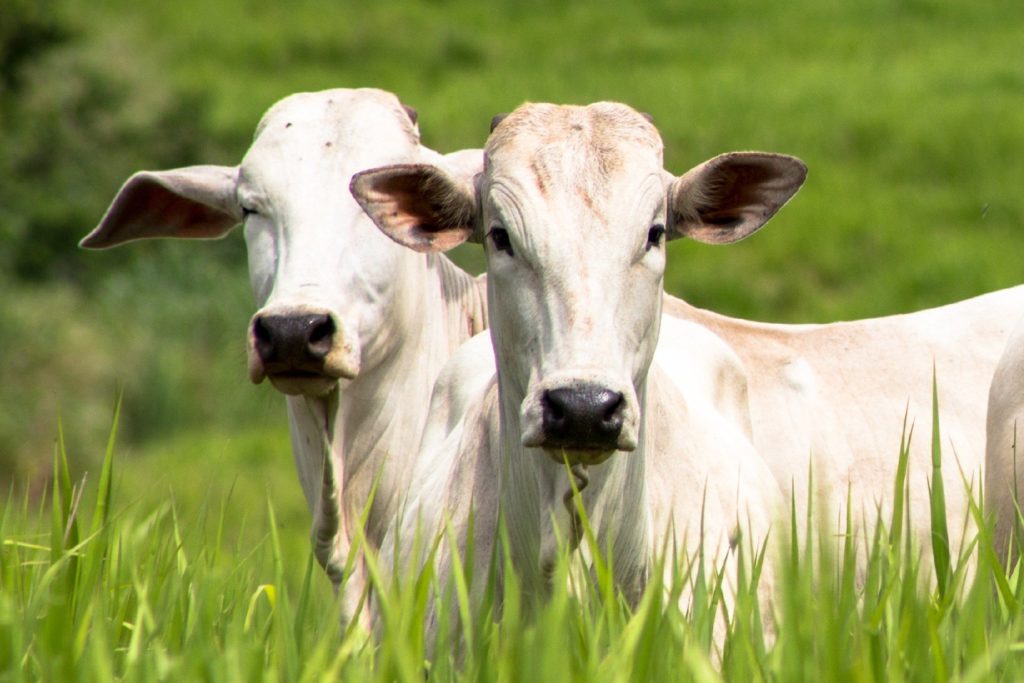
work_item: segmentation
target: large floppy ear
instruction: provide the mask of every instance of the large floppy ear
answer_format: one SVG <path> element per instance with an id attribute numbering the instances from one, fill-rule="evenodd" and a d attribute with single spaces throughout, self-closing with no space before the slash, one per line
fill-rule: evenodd
<path id="1" fill-rule="evenodd" d="M 455 174 L 433 164 L 402 164 L 367 170 L 355 175 L 350 184 L 350 192 L 367 214 L 385 234 L 395 241 L 418 252 L 434 252 L 445 251 L 474 238 L 475 219 L 478 213 L 475 187 L 472 175 L 464 170 Z"/>
<path id="2" fill-rule="evenodd" d="M 796 193 L 806 179 L 807 167 L 800 159 L 786 155 L 752 152 L 733 152 L 714 157 L 674 180 L 669 189 L 668 239 L 686 236 L 705 243 L 722 244 L 738 241 L 758 230 Z"/>
<path id="3" fill-rule="evenodd" d="M 242 212 L 235 198 L 237 167 L 203 165 L 158 172 L 143 171 L 132 175 L 122 187 L 97 227 L 79 243 L 84 248 L 108 248 L 133 240 L 165 237 L 211 239 L 222 237 L 242 220 Z"/>

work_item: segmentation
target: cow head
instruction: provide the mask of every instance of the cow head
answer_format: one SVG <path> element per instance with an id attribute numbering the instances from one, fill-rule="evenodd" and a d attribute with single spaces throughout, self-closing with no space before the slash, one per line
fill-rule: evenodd
<path id="1" fill-rule="evenodd" d="M 466 239 L 484 243 L 487 256 L 490 320 L 503 402 L 518 401 L 518 434 L 523 446 L 543 448 L 554 459 L 586 464 L 600 462 L 618 451 L 633 451 L 639 440 L 642 395 L 659 333 L 666 240 L 687 236 L 703 242 L 726 243 L 739 240 L 760 228 L 799 188 L 807 174 L 803 163 L 792 157 L 758 153 L 732 153 L 715 158 L 676 178 L 663 170 L 661 137 L 648 119 L 623 104 L 600 103 L 586 107 L 527 104 L 497 124 L 487 143 L 484 171 L 471 189 L 433 166 L 405 165 L 362 172 L 352 180 L 353 194 L 383 231 L 398 242 L 419 250 L 446 249 Z"/>
<path id="2" fill-rule="evenodd" d="M 387 335 L 378 333 L 394 312 L 390 310 L 406 269 L 399 264 L 411 255 L 381 235 L 345 190 L 352 175 L 360 169 L 403 161 L 437 161 L 441 157 L 420 146 L 415 114 L 390 93 L 372 89 L 338 90 L 292 95 L 273 106 L 260 121 L 252 145 L 238 167 L 204 166 L 135 174 L 123 186 L 98 227 L 82 241 L 82 247 L 105 248 L 133 240 L 164 237 L 217 238 L 244 223 L 251 283 L 259 309 L 252 319 L 247 339 L 249 374 L 254 383 L 268 377 L 277 389 L 289 394 L 322 395 L 337 386 L 338 381 L 355 377 L 363 365 L 388 355 Z"/>

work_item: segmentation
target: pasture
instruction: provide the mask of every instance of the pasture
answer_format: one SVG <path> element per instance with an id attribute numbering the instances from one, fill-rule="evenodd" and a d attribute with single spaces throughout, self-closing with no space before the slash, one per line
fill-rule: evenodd
<path id="1" fill-rule="evenodd" d="M 314 679 L 338 674 L 360 679 L 422 680 L 422 646 L 411 636 L 418 596 L 410 589 L 394 596 L 397 616 L 379 650 L 337 631 L 328 581 L 308 562 L 307 515 L 289 454 L 283 400 L 268 387 L 247 384 L 243 332 L 253 309 L 240 233 L 211 244 L 152 242 L 105 254 L 77 252 L 75 242 L 93 227 L 120 184 L 134 170 L 192 163 L 236 163 L 262 111 L 294 91 L 365 85 L 390 89 L 419 110 L 425 144 L 443 151 L 483 144 L 490 118 L 527 100 L 575 103 L 618 98 L 652 114 L 666 142 L 665 166 L 677 172 L 724 150 L 759 149 L 795 154 L 811 167 L 806 186 L 770 227 L 741 244 L 719 247 L 679 242 L 670 248 L 667 288 L 698 306 L 754 319 L 796 322 L 858 318 L 935 306 L 1024 281 L 1016 248 L 1024 229 L 1024 5 L 1009 1 L 867 0 L 763 5 L 743 0 L 686 5 L 670 2 L 303 2 L 275 5 L 248 0 L 142 5 L 124 0 L 66 1 L 39 5 L 63 22 L 72 36 L 24 68 L 20 85 L 0 88 L 0 265 L 5 300 L 0 309 L 0 475 L 6 491 L 0 514 L 0 679 Z M 845 539 L 830 538 L 787 555 L 779 638 L 769 644 L 747 623 L 731 636 L 720 675 L 735 680 L 886 680 L 1019 678 L 1022 585 L 991 567 L 984 539 L 968 550 L 982 562 L 976 575 L 919 591 L 916 574 L 930 572 L 931 556 L 917 562 L 897 529 L 890 538 L 861 539 L 875 553 L 868 576 L 854 580 Z M 479 618 L 465 654 L 465 677 L 520 679 L 718 678 L 706 651 L 709 607 L 689 621 L 663 613 L 657 590 L 631 615 L 598 584 L 585 601 L 560 593 L 530 623 L 511 606 L 497 623 Z M 122 396 L 116 447 L 106 449 L 116 396 Z M 114 463 L 109 508 L 101 475 L 104 461 Z M 438 660 L 429 674 L 448 680 L 454 661 Z M 480 254 L 464 247 L 459 261 L 478 270 Z M 73 506 L 71 488 L 86 475 L 82 503 Z M 72 549 L 71 509 L 77 509 L 78 548 Z M 61 490 L 57 503 L 39 493 Z"/>

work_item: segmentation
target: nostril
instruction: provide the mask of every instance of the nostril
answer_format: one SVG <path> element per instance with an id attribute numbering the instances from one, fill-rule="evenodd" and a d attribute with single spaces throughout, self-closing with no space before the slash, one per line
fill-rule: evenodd
<path id="1" fill-rule="evenodd" d="M 559 399 L 559 395 L 554 392 L 546 392 L 542 398 L 542 420 L 545 431 L 549 433 L 559 433 L 565 428 L 566 418 L 566 411 L 564 406 Z"/>
<path id="2" fill-rule="evenodd" d="M 253 326 L 253 330 L 254 336 L 257 341 L 270 341 L 270 334 L 264 323 L 262 318 L 257 317 L 254 321 Z"/>
<path id="3" fill-rule="evenodd" d="M 556 421 L 564 420 L 565 414 L 563 407 L 558 403 L 549 397 L 545 397 L 544 402 L 544 406 L 547 416 Z"/>
<path id="4" fill-rule="evenodd" d="M 330 316 L 323 316 L 320 320 L 315 319 L 311 321 L 311 328 L 309 338 L 309 344 L 316 345 L 325 342 L 330 342 L 336 330 L 333 320 Z"/>
<path id="5" fill-rule="evenodd" d="M 603 402 L 606 407 L 603 417 L 603 421 L 607 423 L 612 423 L 617 421 L 621 424 L 622 418 L 623 395 L 619 392 L 608 392 L 608 395 Z"/>
<path id="6" fill-rule="evenodd" d="M 619 393 L 616 391 L 609 396 L 605 401 L 607 408 L 604 412 L 604 419 L 609 420 L 614 417 L 623 406 L 623 394 Z"/>
<path id="7" fill-rule="evenodd" d="M 273 355 L 274 345 L 271 331 L 269 330 L 262 317 L 255 317 L 252 327 L 252 330 L 256 351 L 263 360 L 267 360 Z"/>

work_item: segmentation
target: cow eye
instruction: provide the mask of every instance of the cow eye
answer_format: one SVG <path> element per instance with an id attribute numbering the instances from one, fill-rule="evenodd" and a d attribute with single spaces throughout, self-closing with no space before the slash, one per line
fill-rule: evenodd
<path id="1" fill-rule="evenodd" d="M 493 227 L 488 234 L 494 248 L 499 251 L 504 252 L 510 256 L 514 255 L 508 231 L 503 228 L 499 227 Z"/>
<path id="2" fill-rule="evenodd" d="M 660 246 L 666 231 L 664 225 L 656 224 L 649 229 L 646 248 L 649 249 Z"/>
<path id="3" fill-rule="evenodd" d="M 255 209 L 241 204 L 241 208 L 243 219 L 247 218 L 252 215 L 258 215 L 258 211 Z"/>

